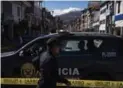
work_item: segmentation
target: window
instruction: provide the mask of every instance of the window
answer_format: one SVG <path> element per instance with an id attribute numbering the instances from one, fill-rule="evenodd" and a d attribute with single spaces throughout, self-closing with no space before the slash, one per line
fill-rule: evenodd
<path id="1" fill-rule="evenodd" d="M 100 33 L 105 33 L 105 30 L 100 30 Z"/>
<path id="2" fill-rule="evenodd" d="M 76 39 L 78 40 L 63 40 L 61 44 L 62 44 L 61 48 L 61 52 L 60 55 L 67 56 L 71 55 L 69 56 L 76 56 L 87 55 L 90 53 L 86 52 L 88 50 L 88 46 L 87 45 L 88 41 L 86 40 L 80 40 Z"/>
<path id="3" fill-rule="evenodd" d="M 103 20 L 99 22 L 101 23 L 99 24 L 105 24 L 105 20 Z"/>
<path id="4" fill-rule="evenodd" d="M 17 16 L 20 16 L 20 7 L 17 7 Z"/>
<path id="5" fill-rule="evenodd" d="M 102 10 L 101 9 L 101 14 L 105 13 L 106 12 L 106 8 Z"/>
<path id="6" fill-rule="evenodd" d="M 89 45 L 90 47 L 91 43 L 89 40 L 85 39 L 81 40 L 82 39 L 78 40 L 66 40 L 62 41 L 61 45 L 62 43 L 61 50 L 63 52 L 84 52 L 89 50 Z"/>
<path id="7" fill-rule="evenodd" d="M 102 56 L 100 57 L 105 58 L 116 57 L 123 54 L 120 53 L 122 53 L 120 48 L 121 44 L 120 43 L 117 39 L 109 38 L 93 38 L 89 39 L 85 39 L 81 40 L 82 39 L 78 40 L 63 40 L 62 42 L 61 53 L 59 54 L 64 55 L 68 56 L 68 55 L 72 56 L 76 55 L 74 56 L 81 56 L 85 55 L 89 56 L 87 55 Z"/>
<path id="8" fill-rule="evenodd" d="M 45 44 L 46 40 L 44 39 L 41 39 L 37 40 L 29 44 L 25 47 L 23 51 L 24 51 L 24 53 L 28 56 L 33 56 L 31 57 L 35 56 L 34 57 L 40 54 L 40 52 L 44 51 L 45 47 L 46 49 Z"/>
<path id="9" fill-rule="evenodd" d="M 64 45 L 62 49 L 64 51 L 80 51 L 80 48 L 79 50 L 78 45 L 79 41 L 75 40 L 68 40 L 70 41 L 66 41 L 62 42 L 64 43 Z"/>

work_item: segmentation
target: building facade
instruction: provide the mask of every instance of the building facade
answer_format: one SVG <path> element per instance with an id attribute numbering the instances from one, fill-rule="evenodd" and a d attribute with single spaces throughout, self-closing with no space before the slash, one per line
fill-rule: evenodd
<path id="1" fill-rule="evenodd" d="M 100 24 L 99 23 L 100 11 L 96 10 L 98 11 L 94 11 L 93 14 L 93 20 L 92 18 L 93 22 L 92 20 L 92 26 L 95 32 L 99 32 L 99 26 Z"/>
<path id="2" fill-rule="evenodd" d="M 27 17 L 28 23 L 28 28 L 29 26 L 28 30 L 28 34 L 31 35 L 35 36 L 40 34 L 41 32 L 41 27 L 38 27 L 41 25 L 42 15 L 41 16 L 42 12 L 41 10 L 42 10 L 41 2 L 39 1 L 29 1 L 27 2 L 31 4 L 31 7 L 26 8 L 25 12 Z"/>
<path id="3" fill-rule="evenodd" d="M 25 32 L 26 34 L 26 35 L 30 36 L 34 35 L 35 36 L 40 35 L 43 28 L 41 30 L 42 22 L 41 24 L 42 16 L 42 9 L 41 2 L 43 1 L 1 1 L 1 12 L 2 16 L 1 14 L 2 18 L 1 16 L 2 20 L 1 18 L 2 22 L 2 25 L 5 25 L 9 27 L 7 28 L 5 28 L 4 31 L 5 31 L 4 35 L 8 36 L 9 38 L 13 39 L 17 33 L 18 32 L 22 31 L 24 33 L 20 35 L 24 35 Z M 17 25 L 20 26 L 22 27 L 20 28 L 19 26 L 17 29 Z"/>
<path id="4" fill-rule="evenodd" d="M 115 18 L 115 27 L 114 34 L 123 36 L 123 1 L 122 0 L 120 1 L 116 1 L 115 4 L 115 13 L 114 18 L 115 16 L 114 20 Z"/>
<path id="5" fill-rule="evenodd" d="M 15 22 L 19 22 L 19 21 L 24 19 L 25 15 L 25 10 L 26 8 L 32 6 L 27 2 L 21 1 L 17 2 L 19 1 L 2 1 L 1 4 L 2 8 L 1 6 L 1 10 L 4 15 L 4 21 L 6 21 L 10 19 L 14 20 Z"/>
<path id="6" fill-rule="evenodd" d="M 99 18 L 100 14 L 99 7 L 98 8 L 95 4 L 93 7 L 88 7 L 88 8 L 83 10 L 82 12 L 81 19 L 80 30 L 83 31 L 93 31 L 91 32 L 97 31 L 95 32 L 99 31 Z M 96 8 L 96 9 L 95 10 L 95 8 Z"/>
<path id="7" fill-rule="evenodd" d="M 107 8 L 106 4 L 102 4 L 104 5 L 101 5 L 100 10 L 100 18 L 99 19 L 100 23 L 99 32 L 101 32 L 105 33 L 106 31 L 106 8 Z"/>
<path id="8" fill-rule="evenodd" d="M 24 19 L 25 15 L 25 11 L 26 7 L 30 7 L 30 4 L 26 2 L 21 1 L 17 2 L 19 1 L 1 1 L 1 7 L 2 21 L 2 25 L 6 25 L 9 27 L 4 29 L 5 33 L 3 33 L 7 35 L 5 36 L 7 36 L 11 39 L 13 39 L 14 35 L 14 31 L 13 27 L 15 23 L 19 23 L 20 21 Z"/>
<path id="9" fill-rule="evenodd" d="M 112 34 L 113 34 L 113 28 L 112 30 L 113 26 L 113 24 L 114 18 L 113 20 L 114 12 L 114 1 L 106 1 L 102 3 L 100 9 L 100 23 L 99 32 L 107 33 Z"/>
<path id="10" fill-rule="evenodd" d="M 90 28 L 93 30 L 91 31 L 98 32 L 99 32 L 99 22 L 100 10 L 100 6 L 101 2 L 99 1 L 89 1 L 88 5 L 88 9 L 89 7 L 91 12 L 90 13 L 91 24 L 90 22 Z"/>
<path id="11" fill-rule="evenodd" d="M 90 28 L 91 19 L 90 18 L 90 11 L 87 7 L 86 9 L 82 10 L 82 12 L 80 20 L 80 31 L 85 31 L 89 28 Z"/>

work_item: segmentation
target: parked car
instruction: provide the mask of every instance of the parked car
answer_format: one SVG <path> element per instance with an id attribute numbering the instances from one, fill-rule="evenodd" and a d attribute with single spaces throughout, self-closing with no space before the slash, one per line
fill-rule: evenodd
<path id="1" fill-rule="evenodd" d="M 106 34 L 93 33 L 85 32 L 73 32 L 67 33 L 69 32 L 63 33 L 56 33 L 48 35 L 38 37 L 29 42 L 16 51 L 10 53 L 10 52 L 5 53 L 1 55 L 1 77 L 4 78 L 36 78 L 40 76 L 38 65 L 40 63 L 37 63 L 39 59 L 38 60 L 40 54 L 46 49 L 46 42 L 49 38 L 54 37 L 58 37 L 61 42 L 61 48 L 60 53 L 57 58 L 59 65 L 59 75 L 63 76 L 67 78 L 78 79 L 100 80 L 122 80 L 123 82 L 123 68 L 122 70 L 123 62 L 123 38 L 112 35 Z"/>

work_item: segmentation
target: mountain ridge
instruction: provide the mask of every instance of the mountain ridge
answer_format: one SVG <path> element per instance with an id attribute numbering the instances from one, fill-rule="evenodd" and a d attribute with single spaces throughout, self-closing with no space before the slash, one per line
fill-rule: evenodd
<path id="1" fill-rule="evenodd" d="M 71 11 L 71 12 L 60 15 L 54 17 L 60 17 L 60 18 L 63 22 L 63 23 L 67 24 L 71 21 L 76 19 L 77 18 L 81 16 L 81 11 Z"/>

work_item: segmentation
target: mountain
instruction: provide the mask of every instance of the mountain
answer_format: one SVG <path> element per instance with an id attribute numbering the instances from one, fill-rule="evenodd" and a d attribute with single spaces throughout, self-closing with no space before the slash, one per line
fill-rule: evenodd
<path id="1" fill-rule="evenodd" d="M 63 23 L 68 23 L 76 18 L 80 17 L 81 15 L 81 11 L 73 11 L 71 12 L 57 16 L 55 17 L 60 17 L 61 20 L 63 20 Z"/>

